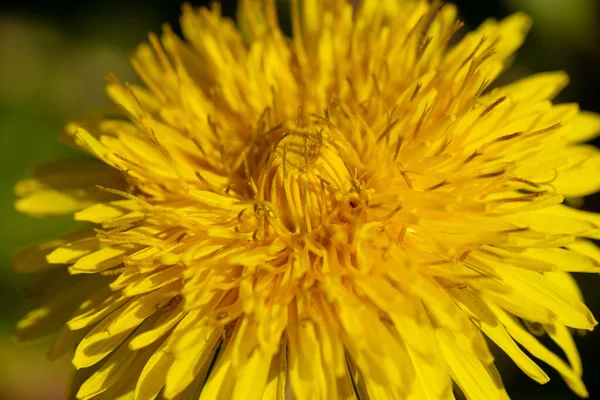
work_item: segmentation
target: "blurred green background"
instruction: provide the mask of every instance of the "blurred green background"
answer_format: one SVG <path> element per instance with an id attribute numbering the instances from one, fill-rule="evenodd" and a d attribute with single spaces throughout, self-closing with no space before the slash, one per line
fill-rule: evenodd
<path id="1" fill-rule="evenodd" d="M 15 213 L 13 189 L 15 182 L 24 177 L 32 164 L 55 159 L 83 156 L 59 143 L 58 135 L 66 122 L 108 103 L 104 95 L 105 73 L 114 71 L 122 80 L 135 80 L 127 58 L 138 43 L 145 40 L 149 31 L 159 31 L 164 21 L 176 27 L 180 8 L 178 1 L 145 2 L 141 0 L 92 2 L 59 0 L 51 2 L 33 1 L 3 1 L 0 5 L 0 302 L 0 400 L 62 399 L 68 375 L 68 359 L 50 363 L 44 357 L 51 340 L 24 346 L 15 344 L 10 337 L 12 329 L 23 310 L 24 290 L 28 277 L 13 273 L 10 266 L 12 253 L 26 244 L 51 238 L 73 225 L 71 219 L 35 219 Z M 560 101 L 578 101 L 584 109 L 600 112 L 600 0 L 460 0 L 456 2 L 469 29 L 475 27 L 487 17 L 501 18 L 517 10 L 524 11 L 535 18 L 533 31 L 510 71 L 501 79 L 510 80 L 538 71 L 563 69 L 571 75 L 571 85 L 561 94 Z M 499 366 L 510 394 L 515 399 L 575 399 L 557 375 L 545 368 L 553 380 L 542 388 L 529 380 L 506 358 L 499 354 Z M 585 379 L 593 399 L 600 399 L 599 367 L 596 362 L 600 353 L 600 330 L 577 339 L 584 361 Z M 589 306 L 596 315 L 600 315 L 600 276 L 587 276 L 580 280 Z M 600 195 L 587 198 L 583 207 L 600 211 Z M 235 15 L 235 1 L 224 0 L 224 13 Z M 207 2 L 191 1 L 196 6 Z"/>

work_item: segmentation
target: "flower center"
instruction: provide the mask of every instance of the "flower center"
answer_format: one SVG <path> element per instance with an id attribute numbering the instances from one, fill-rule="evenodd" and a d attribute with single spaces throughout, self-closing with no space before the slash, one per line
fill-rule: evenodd
<path id="1" fill-rule="evenodd" d="M 258 168 L 256 200 L 269 204 L 272 209 L 271 216 L 278 219 L 281 227 L 293 234 L 300 235 L 309 234 L 332 218 L 332 213 L 339 212 L 339 203 L 348 197 L 352 187 L 348 174 L 348 170 L 332 137 L 316 124 L 305 127 L 293 127 L 282 131 L 269 147 Z"/>

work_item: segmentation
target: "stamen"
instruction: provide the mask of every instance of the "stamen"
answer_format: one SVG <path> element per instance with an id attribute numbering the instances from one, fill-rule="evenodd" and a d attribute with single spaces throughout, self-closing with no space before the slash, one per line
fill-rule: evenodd
<path id="1" fill-rule="evenodd" d="M 513 181 L 523 183 L 534 188 L 538 189 L 540 186 L 537 184 L 531 181 L 521 178 L 516 177 L 512 177 L 508 179 L 511 181 Z"/>
<path id="2" fill-rule="evenodd" d="M 247 153 L 244 153 L 243 161 L 244 165 L 244 169 L 246 178 L 246 182 L 250 187 L 255 195 L 259 194 L 258 193 L 258 190 L 250 169 L 247 157 Z"/>
<path id="3" fill-rule="evenodd" d="M 149 132 L 151 136 L 152 142 L 155 146 L 160 152 L 163 156 L 173 171 L 177 176 L 181 182 L 181 183 L 187 189 L 187 182 L 184 178 L 182 173 L 177 167 L 177 165 L 171 154 L 168 151 L 159 141 L 153 129 L 150 129 Z"/>
<path id="4" fill-rule="evenodd" d="M 435 156 L 439 156 L 443 154 L 446 149 L 447 149 L 451 142 L 451 140 L 446 138 L 438 150 L 435 154 Z"/>
<path id="5" fill-rule="evenodd" d="M 433 39 L 433 37 L 431 36 L 427 36 L 427 37 L 419 48 L 416 56 L 416 60 L 418 61 L 421 59 L 429 45 L 430 45 Z"/>
<path id="6" fill-rule="evenodd" d="M 96 190 L 109 193 L 114 194 L 118 196 L 132 200 L 138 201 L 139 202 L 146 206 L 150 206 L 149 204 L 142 199 L 131 194 L 117 189 L 115 189 L 104 187 L 100 185 L 95 185 L 91 187 L 92 190 Z"/>
<path id="7" fill-rule="evenodd" d="M 285 123 L 281 122 L 271 128 L 266 132 L 264 134 L 265 138 L 266 137 L 274 133 L 282 128 L 283 128 L 284 124 Z"/>
<path id="8" fill-rule="evenodd" d="M 490 144 L 496 143 L 513 139 L 514 138 L 521 136 L 523 133 L 524 132 L 515 132 L 515 133 L 507 135 L 502 136 L 493 140 Z"/>
<path id="9" fill-rule="evenodd" d="M 448 30 L 446 34 L 443 38 L 441 42 L 439 47 L 442 49 L 446 49 L 449 43 L 457 32 L 464 26 L 464 22 L 462 21 L 455 21 L 451 27 Z"/>
<path id="10" fill-rule="evenodd" d="M 175 74 L 175 71 L 163 47 L 160 42 L 160 41 L 155 33 L 149 33 L 149 40 L 151 45 L 158 56 L 162 66 L 167 73 L 171 74 Z"/>
<path id="11" fill-rule="evenodd" d="M 142 171 L 144 171 L 147 169 L 146 168 L 142 166 L 142 165 L 131 160 L 117 153 L 113 153 L 114 156 L 120 160 L 125 162 L 130 165 Z"/>
<path id="12" fill-rule="evenodd" d="M 298 108 L 297 117 L 296 123 L 298 127 L 304 127 L 304 117 L 303 108 L 301 104 Z"/>
<path id="13" fill-rule="evenodd" d="M 483 153 L 478 152 L 476 151 L 467 158 L 463 163 L 463 164 L 467 164 L 477 157 L 482 155 Z"/>
<path id="14" fill-rule="evenodd" d="M 378 99 L 382 99 L 382 95 L 378 82 L 376 74 L 373 72 L 370 74 L 373 81 L 373 87 L 375 91 L 376 96 Z"/>
<path id="15" fill-rule="evenodd" d="M 175 243 L 179 244 L 183 239 L 184 238 L 188 235 L 188 232 L 183 232 L 175 239 Z"/>
<path id="16" fill-rule="evenodd" d="M 496 203 L 522 202 L 527 202 L 532 201 L 539 197 L 540 197 L 547 193 L 547 191 L 541 191 L 522 196 L 516 197 L 499 199 L 491 200 L 491 202 Z"/>
<path id="17" fill-rule="evenodd" d="M 403 140 L 403 136 L 400 136 L 397 140 L 393 155 L 393 160 L 396 161 L 402 146 Z"/>
<path id="18" fill-rule="evenodd" d="M 396 241 L 397 241 L 398 246 L 402 247 L 404 238 L 407 230 L 407 227 L 403 225 L 399 234 Z"/>
<path id="19" fill-rule="evenodd" d="M 180 295 L 176 295 L 170 299 L 164 304 L 156 304 L 156 309 L 162 311 L 169 311 L 176 307 L 180 304 L 184 297 Z"/>
<path id="20" fill-rule="evenodd" d="M 413 138 L 414 140 L 417 136 L 424 122 L 424 121 L 428 114 L 431 110 L 431 105 L 430 107 L 427 103 L 415 127 L 415 129 L 413 133 Z"/>
<path id="21" fill-rule="evenodd" d="M 412 181 L 410 179 L 406 173 L 403 169 L 400 163 L 396 163 L 396 165 L 407 186 L 409 189 L 413 189 Z"/>
<path id="22" fill-rule="evenodd" d="M 543 134 L 557 129 L 562 127 L 562 123 L 559 122 L 549 127 L 545 128 L 526 134 L 526 137 L 532 137 L 534 136 Z"/>
<path id="23" fill-rule="evenodd" d="M 506 173 L 506 170 L 503 169 L 498 171 L 484 174 L 477 175 L 476 177 L 477 179 L 481 179 L 492 178 L 500 176 Z"/>
<path id="24" fill-rule="evenodd" d="M 495 101 L 482 112 L 479 116 L 479 118 L 482 118 L 488 114 L 495 108 L 502 103 L 507 99 L 507 96 L 503 96 L 501 97 Z"/>
<path id="25" fill-rule="evenodd" d="M 471 62 L 483 44 L 487 39 L 484 35 L 480 40 L 480 41 L 476 46 L 472 52 L 463 60 L 459 67 L 457 71 L 460 71 L 467 63 Z"/>
<path id="26" fill-rule="evenodd" d="M 465 261 L 467 257 L 468 257 L 471 252 L 471 250 L 466 250 L 466 251 L 462 253 L 463 254 L 459 257 L 459 261 L 461 262 Z"/>
<path id="27" fill-rule="evenodd" d="M 442 187 L 448 184 L 449 183 L 445 180 L 441 182 L 428 188 L 424 189 L 424 191 L 432 191 Z"/>
<path id="28" fill-rule="evenodd" d="M 388 126 L 386 128 L 378 138 L 376 141 L 378 144 L 384 137 L 386 140 L 386 144 L 388 143 L 391 131 L 396 125 L 399 121 L 401 119 L 397 118 L 390 124 L 388 124 Z"/>
<path id="29" fill-rule="evenodd" d="M 191 139 L 195 145 L 200 151 L 202 154 L 202 155 L 206 157 L 207 155 L 203 147 L 197 138 L 193 137 L 191 137 Z"/>
<path id="30" fill-rule="evenodd" d="M 420 82 L 419 81 L 416 85 L 414 90 L 410 98 L 410 102 L 412 103 L 415 99 L 419 93 L 422 87 L 422 83 Z"/>
<path id="31" fill-rule="evenodd" d="M 197 171 L 194 171 L 196 177 L 204 184 L 209 187 L 213 187 L 212 186 L 201 174 L 200 171 L 196 170 Z"/>
<path id="32" fill-rule="evenodd" d="M 284 143 L 283 147 L 282 164 L 283 174 L 285 180 L 287 177 L 286 162 L 287 144 Z"/>
<path id="33" fill-rule="evenodd" d="M 216 123 L 216 122 L 213 121 L 211 116 L 209 113 L 207 116 L 207 124 L 208 124 L 211 131 L 215 137 L 218 143 L 222 143 L 222 141 L 220 135 L 218 131 L 218 127 Z"/>
<path id="34" fill-rule="evenodd" d="M 351 78 L 348 76 L 346 76 L 346 80 L 349 86 L 350 90 L 350 91 L 356 102 L 360 104 L 361 102 L 356 91 Z M 342 113 L 343 115 L 345 114 L 343 113 Z"/>
<path id="35" fill-rule="evenodd" d="M 308 113 L 308 115 L 317 120 L 323 123 L 333 131 L 337 131 L 337 129 L 333 123 L 331 121 L 329 117 L 329 112 L 327 108 L 325 108 L 325 117 L 317 114 L 315 113 Z"/>

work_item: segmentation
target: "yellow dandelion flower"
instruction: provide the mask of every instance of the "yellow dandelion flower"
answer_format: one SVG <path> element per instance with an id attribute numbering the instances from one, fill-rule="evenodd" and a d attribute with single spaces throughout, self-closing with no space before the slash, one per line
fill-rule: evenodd
<path id="1" fill-rule="evenodd" d="M 99 121 L 76 122 L 66 128 L 66 140 L 100 159 L 103 163 L 45 165 L 17 187 L 17 209 L 34 215 L 74 214 L 76 220 L 90 222 L 90 228 L 19 253 L 15 260 L 17 271 L 45 273 L 32 291 L 41 303 L 18 324 L 17 336 L 25 341 L 61 328 L 49 357 L 56 358 L 74 349 L 73 395 L 80 399 L 284 399 L 290 389 L 295 399 L 452 399 L 454 384 L 470 399 L 507 399 L 487 342 L 495 342 L 530 378 L 544 384 L 549 378 L 530 356 L 554 368 L 577 395 L 586 396 L 580 359 L 570 329 L 591 330 L 596 324 L 569 272 L 600 272 L 600 251 L 589 239 L 600 239 L 600 215 L 562 205 L 564 197 L 582 197 L 600 189 L 600 155 L 596 148 L 582 144 L 600 131 L 600 116 L 579 111 L 576 104 L 553 105 L 552 99 L 568 81 L 564 72 L 540 73 L 504 87 L 490 87 L 522 42 L 531 21 L 520 13 L 501 21 L 490 20 L 455 44 L 452 38 L 460 27 L 455 6 L 422 0 L 364 1 L 355 9 L 347 0 L 291 1 L 292 37 L 286 37 L 279 27 L 274 0 L 240 1 L 237 27 L 214 6 L 211 10 L 184 7 L 181 21 L 185 42 L 167 29 L 138 48 L 131 61 L 146 87 L 110 80 L 106 91 L 122 111 Z M 534 335 L 546 334 L 564 350 L 565 359 L 553 354 Z"/>

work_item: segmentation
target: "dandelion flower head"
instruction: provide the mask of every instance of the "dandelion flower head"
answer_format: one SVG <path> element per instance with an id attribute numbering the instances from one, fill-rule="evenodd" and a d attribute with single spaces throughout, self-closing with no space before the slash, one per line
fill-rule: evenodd
<path id="1" fill-rule="evenodd" d="M 33 215 L 74 214 L 75 219 L 89 223 L 83 230 L 18 253 L 14 265 L 21 272 L 41 272 L 43 278 L 31 289 L 38 305 L 18 324 L 16 336 L 25 341 L 61 330 L 49 356 L 53 359 L 74 350 L 72 395 L 80 399 L 284 399 L 289 389 L 295 399 L 452 399 L 455 385 L 470 399 L 507 399 L 488 343 L 495 343 L 527 375 L 541 384 L 550 379 L 534 358 L 555 369 L 574 392 L 585 398 L 581 361 L 572 337 L 573 330 L 591 330 L 596 324 L 569 272 L 600 272 L 600 252 L 590 239 L 600 239 L 600 215 L 562 205 L 564 198 L 580 198 L 600 189 L 600 155 L 593 146 L 582 144 L 600 131 L 600 117 L 573 104 L 552 104 L 553 98 L 568 81 L 563 72 L 540 73 L 502 87 L 491 87 L 523 41 L 531 21 L 523 14 L 487 21 L 460 40 L 456 6 L 423 0 L 363 1 L 356 7 L 344 0 L 291 0 L 291 37 L 282 33 L 274 0 L 240 1 L 236 23 L 222 16 L 218 3 L 208 10 L 184 6 L 181 21 L 184 40 L 167 28 L 137 49 L 131 60 L 144 85 L 125 84 L 110 76 L 107 92 L 119 110 L 101 119 L 68 124 L 64 139 L 102 162 L 56 163 L 35 168 L 33 176 L 17 185 L 17 209 Z M 565 353 L 556 355 L 537 339 L 547 334 Z"/>

